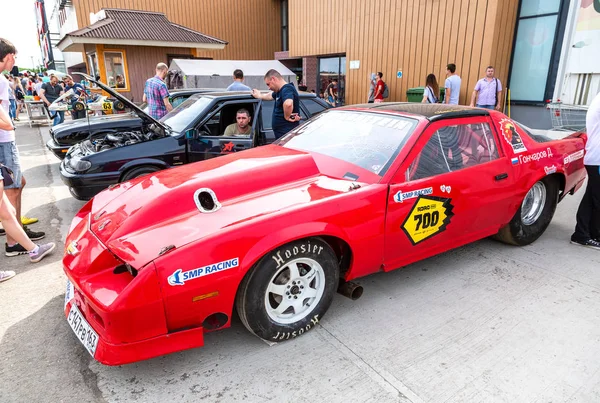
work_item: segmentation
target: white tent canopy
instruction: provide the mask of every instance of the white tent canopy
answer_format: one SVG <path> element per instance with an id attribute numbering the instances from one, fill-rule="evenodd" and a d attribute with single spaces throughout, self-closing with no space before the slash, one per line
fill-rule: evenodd
<path id="1" fill-rule="evenodd" d="M 254 60 L 250 61 L 240 60 L 208 60 L 186 59 L 173 59 L 169 68 L 172 77 L 177 73 L 181 76 L 181 80 L 170 79 L 171 82 L 179 83 L 169 87 L 174 88 L 214 88 L 223 89 L 228 87 L 233 81 L 233 71 L 240 68 L 244 74 L 244 84 L 252 88 L 256 88 L 260 90 L 269 90 L 264 82 L 264 76 L 268 70 L 275 69 L 283 76 L 284 80 L 291 83 L 297 87 L 296 74 L 291 71 L 280 62 L 276 60 Z"/>

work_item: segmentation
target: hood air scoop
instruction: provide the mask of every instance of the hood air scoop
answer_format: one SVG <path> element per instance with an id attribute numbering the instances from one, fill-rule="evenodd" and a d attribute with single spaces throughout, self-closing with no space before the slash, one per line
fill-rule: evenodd
<path id="1" fill-rule="evenodd" d="M 203 213 L 210 213 L 215 212 L 221 208 L 221 205 L 218 200 L 213 190 L 208 188 L 199 188 L 194 194 L 194 201 L 199 211 Z"/>

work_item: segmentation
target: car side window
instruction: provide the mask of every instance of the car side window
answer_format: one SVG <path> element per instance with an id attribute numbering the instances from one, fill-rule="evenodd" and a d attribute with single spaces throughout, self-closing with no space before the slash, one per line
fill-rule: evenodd
<path id="1" fill-rule="evenodd" d="M 324 111 L 326 108 L 315 101 L 311 99 L 302 99 L 301 102 L 311 115 L 312 116 Z"/>
<path id="2" fill-rule="evenodd" d="M 406 181 L 421 179 L 459 170 L 488 162 L 498 158 L 498 152 L 491 129 L 487 123 L 470 124 L 447 126 L 441 128 L 434 133 L 411 164 L 406 173 Z"/>
<path id="3" fill-rule="evenodd" d="M 177 107 L 186 100 L 189 96 L 178 96 L 180 97 L 175 97 L 171 102 L 173 108 L 175 108 Z"/>
<path id="4" fill-rule="evenodd" d="M 274 101 L 264 101 L 262 102 L 261 111 L 261 121 L 263 130 L 271 130 L 272 128 L 272 117 L 274 106 Z"/>
<path id="5" fill-rule="evenodd" d="M 200 136 L 219 136 L 220 134 L 221 109 L 222 104 L 217 104 L 209 114 L 214 114 L 210 118 L 200 129 Z M 218 111 L 215 114 L 214 111 Z"/>

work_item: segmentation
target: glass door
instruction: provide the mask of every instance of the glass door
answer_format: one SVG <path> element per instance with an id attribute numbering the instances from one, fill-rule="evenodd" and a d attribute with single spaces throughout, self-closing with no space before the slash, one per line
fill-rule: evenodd
<path id="1" fill-rule="evenodd" d="M 327 57 L 319 58 L 319 64 L 318 87 L 320 96 L 332 106 L 341 106 L 345 104 L 345 87 L 346 65 L 346 56 L 336 56 L 334 57 Z"/>

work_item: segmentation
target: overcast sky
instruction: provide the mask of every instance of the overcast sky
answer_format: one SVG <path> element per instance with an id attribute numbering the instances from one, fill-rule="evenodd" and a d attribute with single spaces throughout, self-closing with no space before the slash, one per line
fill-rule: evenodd
<path id="1" fill-rule="evenodd" d="M 16 47 L 18 52 L 17 61 L 17 66 L 22 67 L 32 67 L 31 57 L 33 57 L 36 65 L 40 63 L 41 55 L 36 36 L 36 22 L 34 0 L 0 0 L 0 10 L 2 10 L 0 18 L 0 37 L 7 39 L 13 43 Z M 52 1 L 47 2 L 52 4 Z"/>

